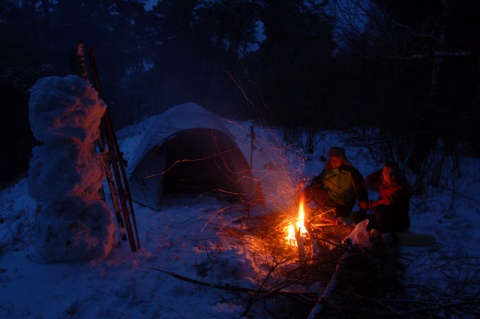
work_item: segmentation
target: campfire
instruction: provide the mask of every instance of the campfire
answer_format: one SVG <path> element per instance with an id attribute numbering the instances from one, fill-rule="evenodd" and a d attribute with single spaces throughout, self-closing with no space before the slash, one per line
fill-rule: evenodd
<path id="1" fill-rule="evenodd" d="M 306 222 L 305 205 L 303 196 L 300 200 L 298 211 L 298 215 L 296 221 L 292 223 L 286 227 L 286 240 L 288 244 L 293 246 L 297 246 L 299 257 L 299 261 L 303 263 L 306 259 L 305 240 L 308 236 L 312 245 L 313 253 L 315 255 L 318 251 L 318 245 L 308 220 Z"/>
<path id="2" fill-rule="evenodd" d="M 304 198 L 300 198 L 297 216 L 290 224 L 284 227 L 285 238 L 288 245 L 297 247 L 299 259 L 302 263 L 306 261 L 306 254 L 310 251 L 313 259 L 320 252 L 319 240 L 322 241 L 324 246 L 331 246 L 332 243 L 340 243 L 345 236 L 351 231 L 351 227 L 342 222 L 329 217 L 329 213 L 333 213 L 333 208 L 327 207 L 317 208 L 313 214 L 305 206 Z"/>

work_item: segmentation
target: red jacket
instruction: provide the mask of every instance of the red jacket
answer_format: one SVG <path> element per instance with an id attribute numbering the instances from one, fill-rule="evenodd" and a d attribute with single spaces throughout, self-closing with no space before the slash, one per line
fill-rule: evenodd
<path id="1" fill-rule="evenodd" d="M 385 183 L 382 176 L 382 170 L 380 170 L 367 176 L 365 180 L 366 186 L 369 190 L 373 190 L 379 192 L 379 200 L 371 202 L 371 208 L 374 208 L 379 205 L 384 205 L 389 206 L 400 213 L 408 215 L 411 195 L 411 188 L 409 183 L 406 178 L 402 176 L 399 180 L 392 184 Z"/>

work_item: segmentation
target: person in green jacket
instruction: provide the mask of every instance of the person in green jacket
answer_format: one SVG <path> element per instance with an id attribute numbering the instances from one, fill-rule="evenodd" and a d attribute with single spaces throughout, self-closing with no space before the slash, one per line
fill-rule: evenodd
<path id="1" fill-rule="evenodd" d="M 309 207 L 313 203 L 320 207 L 334 208 L 335 213 L 335 217 L 345 217 L 349 216 L 357 200 L 364 203 L 368 201 L 368 194 L 363 177 L 359 171 L 347 160 L 344 149 L 340 147 L 333 147 L 328 152 L 328 158 L 322 171 L 318 176 L 313 179 L 303 192 L 305 202 Z"/>

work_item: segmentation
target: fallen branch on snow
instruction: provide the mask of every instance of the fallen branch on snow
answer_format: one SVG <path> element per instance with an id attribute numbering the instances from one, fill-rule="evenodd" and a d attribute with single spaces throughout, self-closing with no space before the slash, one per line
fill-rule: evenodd
<path id="1" fill-rule="evenodd" d="M 188 282 L 198 285 L 204 286 L 216 289 L 238 292 L 255 293 L 264 293 L 269 295 L 273 293 L 276 293 L 284 295 L 290 295 L 295 294 L 314 297 L 318 294 L 306 291 L 282 291 L 276 287 L 273 292 L 270 290 L 260 290 L 252 288 L 248 288 L 236 286 L 225 285 L 221 285 L 213 284 L 186 277 L 175 273 L 157 268 L 150 267 L 150 269 L 157 271 L 162 272 L 171 276 L 177 279 Z M 284 288 L 290 284 L 281 287 Z"/>
<path id="2" fill-rule="evenodd" d="M 348 249 L 346 250 L 337 264 L 335 271 L 324 292 L 320 297 L 311 311 L 307 319 L 316 319 L 323 310 L 325 305 L 328 301 L 337 284 L 337 279 L 343 269 L 346 260 L 349 256 L 351 252 L 352 248 L 351 244 L 351 240 L 347 240 L 346 244 Z"/>

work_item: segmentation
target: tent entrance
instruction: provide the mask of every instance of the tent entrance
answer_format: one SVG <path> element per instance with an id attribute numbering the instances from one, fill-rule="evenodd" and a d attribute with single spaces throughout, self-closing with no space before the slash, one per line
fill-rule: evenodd
<path id="1" fill-rule="evenodd" d="M 242 186 L 241 181 L 245 174 L 249 172 L 247 163 L 238 147 L 223 132 L 207 129 L 192 129 L 178 132 L 165 143 L 166 154 L 163 194 L 180 193 L 195 193 L 220 192 L 238 197 L 245 196 L 245 191 Z"/>

